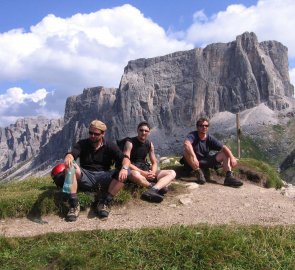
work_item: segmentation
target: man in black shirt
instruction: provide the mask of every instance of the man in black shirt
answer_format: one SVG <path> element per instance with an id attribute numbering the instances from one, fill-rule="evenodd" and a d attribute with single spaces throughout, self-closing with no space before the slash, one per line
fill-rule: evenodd
<path id="1" fill-rule="evenodd" d="M 75 168 L 75 173 L 73 177 L 73 183 L 71 187 L 69 203 L 70 205 L 70 209 L 67 215 L 67 221 L 75 221 L 78 217 L 80 209 L 77 193 L 78 188 L 82 190 L 89 191 L 94 190 L 99 188 L 104 191 L 103 195 L 97 206 L 97 211 L 99 218 L 106 219 L 110 213 L 108 208 L 113 198 L 121 189 L 124 185 L 124 181 L 127 179 L 129 166 L 130 163 L 129 158 L 125 158 L 118 146 L 113 143 L 104 141 L 105 132 L 107 128 L 105 124 L 99 120 L 95 120 L 90 123 L 89 130 L 89 138 L 79 141 L 75 144 L 70 152 L 65 155 L 64 162 L 65 166 L 69 169 L 73 165 Z M 115 171 L 110 171 L 111 167 L 115 161 L 122 166 Z M 80 161 L 80 166 L 73 162 L 78 158 Z"/>
<path id="2" fill-rule="evenodd" d="M 147 138 L 150 132 L 150 125 L 146 122 L 140 122 L 137 128 L 138 136 L 131 138 L 129 138 L 125 144 L 123 153 L 127 156 L 130 156 L 130 160 L 131 162 L 130 167 L 131 173 L 128 178 L 132 181 L 144 187 L 150 188 L 141 195 L 142 199 L 152 202 L 161 202 L 163 199 L 163 194 L 167 192 L 167 187 L 176 176 L 175 170 L 160 170 L 160 168 L 157 168 L 157 159 L 155 155 L 154 146 Z M 147 163 L 147 156 L 148 154 L 150 159 L 151 165 Z"/>
<path id="3" fill-rule="evenodd" d="M 242 182 L 234 178 L 232 172 L 232 168 L 237 165 L 237 161 L 228 147 L 224 145 L 214 137 L 208 133 L 209 124 L 209 120 L 205 118 L 200 118 L 197 122 L 196 126 L 197 130 L 189 133 L 186 138 L 184 142 L 184 152 L 183 161 L 185 168 L 193 172 L 193 173 L 197 178 L 197 182 L 203 185 L 206 181 L 203 171 L 210 168 L 214 168 L 216 166 L 222 166 L 226 174 L 224 185 L 228 186 L 237 187 L 244 185 Z M 215 151 L 215 154 L 211 154 L 212 151 Z"/>

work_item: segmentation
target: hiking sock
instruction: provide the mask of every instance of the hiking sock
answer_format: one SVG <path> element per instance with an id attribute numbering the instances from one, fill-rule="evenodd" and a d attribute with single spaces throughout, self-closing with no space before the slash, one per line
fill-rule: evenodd
<path id="1" fill-rule="evenodd" d="M 226 177 L 231 177 L 232 175 L 232 171 L 227 171 L 226 173 Z"/>
<path id="2" fill-rule="evenodd" d="M 159 189 L 153 186 L 152 185 L 151 190 L 152 190 L 158 193 Z"/>
<path id="3" fill-rule="evenodd" d="M 78 203 L 79 203 L 77 195 L 77 193 L 70 193 L 69 202 L 69 204 L 70 206 L 75 208 L 76 206 L 77 208 Z"/>
<path id="4" fill-rule="evenodd" d="M 112 201 L 114 196 L 112 194 L 108 193 L 104 196 L 103 200 L 106 204 L 110 204 Z"/>
<path id="5" fill-rule="evenodd" d="M 152 188 L 155 184 L 156 183 L 150 182 L 149 188 Z"/>

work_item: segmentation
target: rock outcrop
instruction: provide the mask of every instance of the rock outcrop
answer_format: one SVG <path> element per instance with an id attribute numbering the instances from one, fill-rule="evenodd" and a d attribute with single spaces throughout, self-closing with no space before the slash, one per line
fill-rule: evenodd
<path id="1" fill-rule="evenodd" d="M 63 119 L 48 120 L 42 117 L 35 118 L 19 119 L 16 123 L 5 128 L 0 128 L 0 153 L 1 151 L 0 161 L 1 171 L 14 170 L 21 164 L 35 158 L 39 153 L 43 146 L 47 144 L 54 134 L 60 131 L 63 127 Z"/>
<path id="2" fill-rule="evenodd" d="M 291 106 L 289 100 L 294 96 L 294 88 L 289 81 L 287 47 L 276 41 L 265 41 L 259 43 L 255 34 L 247 32 L 237 37 L 234 42 L 211 44 L 204 48 L 198 48 L 187 51 L 182 51 L 163 56 L 147 59 L 140 59 L 129 62 L 125 69 L 118 89 L 99 87 L 85 89 L 81 95 L 68 98 L 66 104 L 63 129 L 53 135 L 50 141 L 40 149 L 40 153 L 35 158 L 32 166 L 36 166 L 46 160 L 55 160 L 60 159 L 73 143 L 79 139 L 87 136 L 87 129 L 90 121 L 96 118 L 100 119 L 106 123 L 108 127 L 106 138 L 112 140 L 136 134 L 136 126 L 140 121 L 145 120 L 151 124 L 152 128 L 151 138 L 160 154 L 180 154 L 182 142 L 186 133 L 194 128 L 196 120 L 201 116 L 211 117 L 217 113 L 227 111 L 233 113 L 240 112 L 264 103 L 272 110 L 282 110 Z"/>

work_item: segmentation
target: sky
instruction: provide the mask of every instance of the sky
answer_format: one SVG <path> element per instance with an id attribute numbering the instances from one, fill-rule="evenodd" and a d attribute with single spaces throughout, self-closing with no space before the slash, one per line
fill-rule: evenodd
<path id="1" fill-rule="evenodd" d="M 18 118 L 40 116 L 51 118 L 63 117 L 67 97 L 81 94 L 84 88 L 100 86 L 111 87 L 118 87 L 124 68 L 130 60 L 160 56 L 179 51 L 202 47 L 215 42 L 231 42 L 239 35 L 247 31 L 256 33 L 259 42 L 267 40 L 277 40 L 288 48 L 290 81 L 295 85 L 295 36 L 293 32 L 295 28 L 295 0 L 289 0 L 173 0 L 134 0 L 130 1 L 108 0 L 0 0 L 0 127 L 5 127 L 15 122 Z"/>

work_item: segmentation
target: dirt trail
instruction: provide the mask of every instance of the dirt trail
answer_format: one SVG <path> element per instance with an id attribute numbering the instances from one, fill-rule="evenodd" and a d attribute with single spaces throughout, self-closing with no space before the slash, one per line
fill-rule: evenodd
<path id="1" fill-rule="evenodd" d="M 72 223 L 67 222 L 61 217 L 54 215 L 43 217 L 44 224 L 37 223 L 26 218 L 16 219 L 6 219 L 0 221 L 0 235 L 8 237 L 16 236 L 21 237 L 25 237 L 43 234 L 50 232 L 60 232 L 79 231 L 103 229 L 133 229 L 145 227 L 155 227 L 170 226 L 176 224 L 198 224 L 202 223 L 213 224 L 243 224 L 278 225 L 295 224 L 295 200 L 281 195 L 279 191 L 274 189 L 266 189 L 246 182 L 243 187 L 236 189 L 224 186 L 220 184 L 208 183 L 191 190 L 188 186 L 181 195 L 167 194 L 165 200 L 160 204 L 154 204 L 138 200 L 133 200 L 123 207 L 117 207 L 112 209 L 109 219 L 106 221 L 102 221 L 95 217 L 92 211 L 85 211 L 81 213 L 78 220 Z M 181 198 L 184 203 L 179 203 Z"/>

